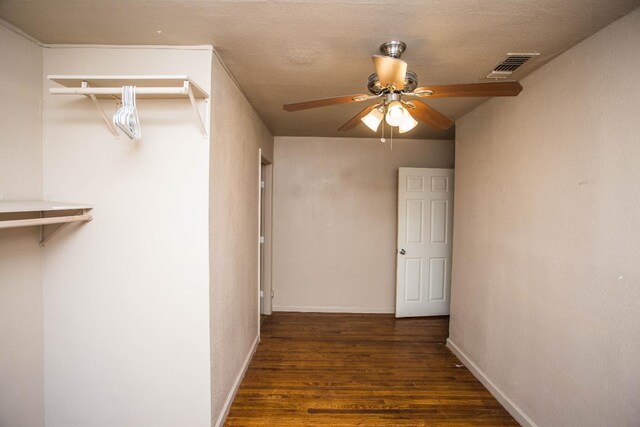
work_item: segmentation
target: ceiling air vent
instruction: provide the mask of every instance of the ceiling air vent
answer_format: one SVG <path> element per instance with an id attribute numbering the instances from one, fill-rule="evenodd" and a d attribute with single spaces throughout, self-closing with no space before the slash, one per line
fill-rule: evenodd
<path id="1" fill-rule="evenodd" d="M 485 77 L 488 79 L 505 79 L 511 76 L 511 74 L 520 68 L 530 60 L 540 54 L 538 53 L 508 53 L 506 57 L 493 67 L 492 71 Z"/>

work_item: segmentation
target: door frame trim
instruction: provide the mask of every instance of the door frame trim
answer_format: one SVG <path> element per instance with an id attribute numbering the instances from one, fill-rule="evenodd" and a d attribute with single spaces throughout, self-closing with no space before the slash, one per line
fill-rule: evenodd
<path id="1" fill-rule="evenodd" d="M 273 163 L 263 155 L 262 149 L 258 149 L 258 181 L 257 179 L 258 196 L 257 240 L 258 250 L 258 257 L 257 261 L 258 267 L 257 281 L 258 303 L 258 333 L 260 333 L 261 319 L 264 305 L 264 314 L 269 315 L 272 313 L 272 300 L 271 296 L 272 290 L 272 206 L 273 184 Z M 263 168 L 265 177 L 264 198 L 263 200 L 262 182 Z M 260 295 L 261 289 L 263 291 L 262 306 Z M 264 230 L 262 230 L 263 216 L 264 211 Z M 264 236 L 264 243 L 261 243 L 261 236 Z"/>

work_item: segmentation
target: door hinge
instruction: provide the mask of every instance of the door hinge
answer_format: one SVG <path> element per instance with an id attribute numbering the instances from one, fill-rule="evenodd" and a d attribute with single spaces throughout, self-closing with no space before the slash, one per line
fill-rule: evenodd
<path id="1" fill-rule="evenodd" d="M 274 292 L 272 289 L 270 293 L 271 298 L 274 298 Z"/>
<path id="2" fill-rule="evenodd" d="M 260 236 L 259 238 L 259 242 L 260 244 L 264 244 L 265 242 L 265 238 L 264 236 Z"/>
<path id="3" fill-rule="evenodd" d="M 260 298 L 263 298 L 264 297 L 264 293 L 263 290 L 260 290 L 259 292 Z"/>
<path id="4" fill-rule="evenodd" d="M 260 181 L 260 186 L 261 188 L 265 188 L 265 181 Z"/>

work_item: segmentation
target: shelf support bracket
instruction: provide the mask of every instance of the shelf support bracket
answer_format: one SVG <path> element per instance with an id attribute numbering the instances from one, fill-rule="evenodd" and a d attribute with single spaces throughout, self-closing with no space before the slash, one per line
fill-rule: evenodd
<path id="1" fill-rule="evenodd" d="M 46 225 L 40 225 L 40 239 L 39 246 L 44 247 L 46 242 L 47 242 L 55 235 L 60 231 L 72 222 L 65 222 L 67 223 L 53 224 L 58 226 L 48 234 L 45 231 Z M 85 216 L 88 215 L 88 210 L 84 209 L 80 211 L 75 215 L 81 215 Z M 44 215 L 41 211 L 41 216 L 43 219 Z M 88 219 L 89 222 L 92 218 Z"/>
<path id="2" fill-rule="evenodd" d="M 193 93 L 192 88 L 188 81 L 184 81 L 184 87 L 187 92 L 197 120 L 198 125 L 202 134 L 206 137 L 208 133 L 205 125 L 199 110 Z"/>
<path id="3" fill-rule="evenodd" d="M 117 131 L 113 125 L 112 121 L 109 119 L 97 100 L 95 94 L 87 94 L 93 102 L 96 107 L 107 125 L 112 134 L 117 137 L 118 135 Z M 89 88 L 88 82 L 84 81 L 80 84 L 82 88 Z"/>
<path id="4" fill-rule="evenodd" d="M 44 246 L 44 242 L 45 236 L 44 231 L 44 227 L 43 225 L 39 227 L 39 234 L 40 246 Z M 41 219 L 44 218 L 44 212 L 40 211 L 39 215 Z"/>

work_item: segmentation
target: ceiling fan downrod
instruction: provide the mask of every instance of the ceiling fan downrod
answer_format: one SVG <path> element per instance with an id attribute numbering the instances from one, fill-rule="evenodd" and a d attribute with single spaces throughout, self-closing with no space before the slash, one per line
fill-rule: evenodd
<path id="1" fill-rule="evenodd" d="M 404 51 L 406 50 L 406 45 L 404 42 L 396 40 L 392 40 L 382 44 L 379 49 L 384 55 L 399 59 Z"/>

